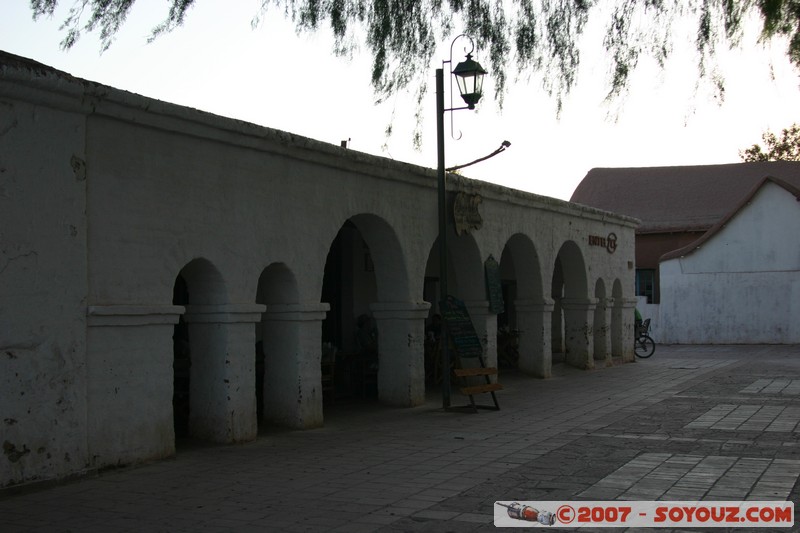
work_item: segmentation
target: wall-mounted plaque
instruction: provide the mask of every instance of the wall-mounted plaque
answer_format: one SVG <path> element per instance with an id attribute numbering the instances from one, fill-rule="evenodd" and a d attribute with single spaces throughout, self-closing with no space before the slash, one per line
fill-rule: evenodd
<path id="1" fill-rule="evenodd" d="M 482 202 L 481 196 L 474 194 L 471 195 L 461 192 L 456 195 L 453 207 L 453 215 L 456 232 L 459 236 L 472 230 L 479 230 L 482 226 L 482 218 L 479 212 L 479 206 Z"/>

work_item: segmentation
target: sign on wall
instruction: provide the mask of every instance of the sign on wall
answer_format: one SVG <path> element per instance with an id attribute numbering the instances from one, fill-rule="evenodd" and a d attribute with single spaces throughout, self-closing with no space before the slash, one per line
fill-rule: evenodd
<path id="1" fill-rule="evenodd" d="M 460 191 L 455 198 L 453 209 L 453 215 L 456 232 L 459 236 L 472 230 L 479 230 L 482 226 L 482 219 L 478 208 L 482 201 L 482 197 L 476 194 L 469 195 Z"/>
<path id="2" fill-rule="evenodd" d="M 589 246 L 596 246 L 605 248 L 608 253 L 613 254 L 617 247 L 617 238 L 616 234 L 612 232 L 613 233 L 609 233 L 607 237 L 602 237 L 594 235 L 588 235 L 588 242 Z"/>

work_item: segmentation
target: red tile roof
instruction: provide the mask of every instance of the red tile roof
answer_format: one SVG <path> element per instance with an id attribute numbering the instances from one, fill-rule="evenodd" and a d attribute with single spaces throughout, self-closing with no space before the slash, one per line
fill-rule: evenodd
<path id="1" fill-rule="evenodd" d="M 673 231 L 703 231 L 709 229 L 737 208 L 742 200 L 766 177 L 771 176 L 782 180 L 795 187 L 800 187 L 800 162 L 786 162 L 780 161 L 698 166 L 653 167 L 639 168 L 595 168 L 590 171 L 574 191 L 570 201 L 604 210 L 637 218 L 643 221 L 636 233 L 649 233 Z"/>
<path id="2" fill-rule="evenodd" d="M 753 198 L 764 185 L 768 183 L 773 183 L 783 188 L 800 201 L 800 188 L 794 186 L 786 181 L 771 177 L 766 177 L 757 183 L 757 185 L 744 197 L 740 201 L 731 211 L 698 239 L 685 247 L 678 249 L 663 255 L 659 260 L 659 262 L 688 255 L 696 250 L 726 226 L 738 213 L 742 209 L 751 202 Z"/>

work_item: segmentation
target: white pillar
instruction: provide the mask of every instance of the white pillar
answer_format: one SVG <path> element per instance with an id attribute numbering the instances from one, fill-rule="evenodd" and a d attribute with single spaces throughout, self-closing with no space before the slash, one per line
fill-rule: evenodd
<path id="1" fill-rule="evenodd" d="M 554 304 L 553 311 L 551 315 L 551 351 L 557 353 L 564 353 L 565 350 L 563 316 L 561 303 L 562 297 L 554 297 Z"/>
<path id="2" fill-rule="evenodd" d="M 425 323 L 430 307 L 429 302 L 378 302 L 370 306 L 378 331 L 378 348 L 379 352 L 378 373 L 378 395 L 381 402 L 394 406 L 409 407 L 423 404 L 425 400 L 424 331 Z"/>
<path id="3" fill-rule="evenodd" d="M 255 379 L 255 357 L 254 352 L 255 338 L 254 323 L 260 320 L 264 305 L 256 304 L 214 304 L 208 305 L 187 305 L 184 320 L 188 325 L 191 355 L 189 432 L 192 436 L 211 441 L 224 443 L 243 442 L 255 439 L 257 434 Z"/>
<path id="4" fill-rule="evenodd" d="M 185 307 L 169 305 L 92 305 L 87 308 L 87 345 L 86 378 L 87 382 L 86 417 L 89 459 L 92 468 L 167 457 L 176 453 L 173 420 L 173 332 Z"/>
<path id="5" fill-rule="evenodd" d="M 321 333 L 322 322 L 330 307 L 328 303 L 311 302 L 302 304 L 270 304 L 263 315 L 262 328 L 262 340 L 264 356 L 263 418 L 277 424 L 298 429 L 305 429 L 323 426 L 321 378 L 321 352 L 322 348 Z"/>
<path id="6" fill-rule="evenodd" d="M 552 374 L 552 348 L 551 319 L 554 307 L 553 299 L 546 298 L 541 300 L 515 300 L 515 306 L 517 317 L 517 328 L 519 332 L 519 369 L 524 373 L 543 378 L 549 378 Z"/>
<path id="7" fill-rule="evenodd" d="M 612 313 L 612 339 L 613 355 L 620 356 L 624 362 L 631 362 L 635 361 L 634 346 L 634 312 L 637 302 L 637 298 L 616 298 Z"/>
<path id="8" fill-rule="evenodd" d="M 604 298 L 598 300 L 594 313 L 593 333 L 594 351 L 593 356 L 596 361 L 603 361 L 604 366 L 609 366 L 613 365 L 611 343 L 611 323 L 614 298 Z"/>
<path id="9" fill-rule="evenodd" d="M 565 359 L 566 363 L 577 368 L 589 369 L 594 367 L 592 330 L 594 310 L 597 302 L 595 298 L 582 299 L 564 297 L 561 301 L 561 306 L 564 311 L 565 323 Z"/>

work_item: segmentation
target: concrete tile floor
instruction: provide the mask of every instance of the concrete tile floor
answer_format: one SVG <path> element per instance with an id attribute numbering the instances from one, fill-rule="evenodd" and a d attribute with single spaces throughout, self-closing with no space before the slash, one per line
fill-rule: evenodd
<path id="1" fill-rule="evenodd" d="M 659 346 L 651 359 L 589 371 L 557 366 L 552 379 L 539 380 L 505 371 L 499 378 L 506 388 L 498 394 L 502 411 L 473 414 L 442 412 L 440 399 L 432 393 L 426 406 L 410 409 L 385 408 L 376 404 L 342 403 L 326 410 L 326 427 L 309 431 L 265 430 L 255 443 L 230 446 L 202 446 L 180 449 L 175 459 L 138 467 L 108 472 L 50 488 L 28 490 L 20 494 L 0 493 L 0 532 L 24 531 L 105 532 L 130 531 L 201 532 L 244 531 L 492 531 L 495 500 L 657 499 L 676 500 L 772 499 L 798 501 L 800 390 L 800 346 Z"/>

